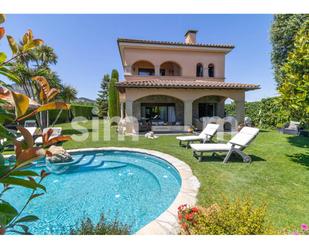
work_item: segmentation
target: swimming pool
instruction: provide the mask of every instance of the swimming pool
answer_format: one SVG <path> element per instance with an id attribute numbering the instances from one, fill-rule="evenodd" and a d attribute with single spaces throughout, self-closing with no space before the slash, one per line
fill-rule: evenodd
<path id="1" fill-rule="evenodd" d="M 72 153 L 74 161 L 65 165 L 66 171 L 59 174 L 52 174 L 43 180 L 43 185 L 48 189 L 46 194 L 33 200 L 25 211 L 24 215 L 31 214 L 36 215 L 41 219 L 28 225 L 32 234 L 66 234 L 80 222 L 83 218 L 88 217 L 97 222 L 102 212 L 109 220 L 117 219 L 123 224 L 131 225 L 131 232 L 134 233 L 157 217 L 169 207 L 179 193 L 182 182 L 178 171 L 167 161 L 152 155 L 131 151 L 106 150 L 102 151 L 87 151 Z M 2 196 L 20 210 L 30 191 L 15 186 L 14 189 Z M 38 161 L 31 168 L 38 171 L 47 166 L 51 170 L 59 172 L 53 165 L 48 165 L 44 162 Z"/>

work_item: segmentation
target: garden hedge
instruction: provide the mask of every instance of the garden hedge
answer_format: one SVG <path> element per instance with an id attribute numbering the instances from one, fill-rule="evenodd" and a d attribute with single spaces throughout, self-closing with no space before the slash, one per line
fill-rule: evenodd
<path id="1" fill-rule="evenodd" d="M 74 119 L 72 118 L 80 116 L 84 117 L 89 120 L 91 119 L 93 115 L 92 112 L 93 106 L 86 105 L 72 104 L 71 105 L 71 110 L 70 108 L 71 114 L 71 119 Z M 62 123 L 70 122 L 68 112 L 70 111 L 64 110 L 63 110 L 57 122 L 57 124 Z M 56 118 L 59 112 L 60 111 L 49 111 L 49 123 L 52 124 Z"/>

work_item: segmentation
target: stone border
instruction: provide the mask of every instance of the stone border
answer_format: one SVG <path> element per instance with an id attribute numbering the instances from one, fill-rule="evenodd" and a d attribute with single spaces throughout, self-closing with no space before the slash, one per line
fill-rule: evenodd
<path id="1" fill-rule="evenodd" d="M 178 207 L 183 204 L 186 204 L 192 206 L 196 204 L 197 198 L 196 198 L 200 185 L 199 181 L 193 174 L 191 169 L 189 165 L 178 159 L 168 154 L 152 150 L 142 149 L 138 148 L 116 147 L 104 147 L 100 148 L 94 148 L 76 149 L 68 150 L 68 152 L 96 151 L 112 150 L 123 151 L 128 151 L 144 153 L 158 157 L 166 161 L 172 165 L 178 172 L 181 178 L 181 185 L 180 190 L 174 201 L 172 203 L 167 210 L 166 210 L 160 215 L 155 219 L 146 225 L 136 232 L 137 235 L 173 235 L 178 234 L 180 229 L 178 221 Z"/>

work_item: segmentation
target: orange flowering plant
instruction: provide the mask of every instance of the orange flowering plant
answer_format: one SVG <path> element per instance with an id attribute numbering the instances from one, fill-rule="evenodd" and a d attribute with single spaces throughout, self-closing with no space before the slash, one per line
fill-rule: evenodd
<path id="1" fill-rule="evenodd" d="M 189 227 L 194 224 L 197 216 L 199 212 L 199 209 L 196 207 L 191 207 L 186 204 L 184 204 L 178 207 L 178 220 L 181 227 L 181 229 L 182 229 L 187 232 Z"/>

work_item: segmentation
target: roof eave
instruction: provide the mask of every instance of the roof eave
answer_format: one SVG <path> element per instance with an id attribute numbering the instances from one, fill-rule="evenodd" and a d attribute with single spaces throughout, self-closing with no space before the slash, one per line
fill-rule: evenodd
<path id="1" fill-rule="evenodd" d="M 258 85 L 251 87 L 215 87 L 217 86 L 212 87 L 192 86 L 159 86 L 151 85 L 147 86 L 129 85 L 124 85 L 120 82 L 119 81 L 116 85 L 117 88 L 160 88 L 179 89 L 219 89 L 240 90 L 248 91 L 261 89 L 259 85 Z"/>
<path id="2" fill-rule="evenodd" d="M 223 45 L 215 44 L 189 44 L 178 42 L 153 41 L 143 40 L 139 40 L 122 38 L 118 38 L 117 41 L 119 47 L 121 43 L 124 45 L 129 45 L 127 44 L 134 45 L 141 45 L 151 47 L 170 47 L 189 48 L 195 48 L 214 49 L 223 49 L 231 51 L 231 50 L 235 48 L 235 46 L 233 45 L 227 45 L 221 44 Z"/>

